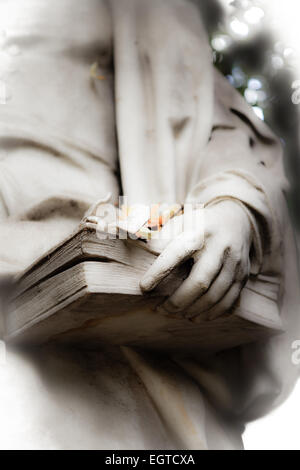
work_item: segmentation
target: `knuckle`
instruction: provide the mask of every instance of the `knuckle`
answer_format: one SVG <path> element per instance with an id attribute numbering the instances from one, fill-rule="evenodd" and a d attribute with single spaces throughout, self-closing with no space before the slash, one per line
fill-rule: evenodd
<path id="1" fill-rule="evenodd" d="M 231 255 L 232 251 L 232 247 L 228 244 L 227 243 L 223 251 L 223 253 L 224 260 L 225 260 Z"/>
<path id="2" fill-rule="evenodd" d="M 189 235 L 183 239 L 181 243 L 181 250 L 186 254 L 187 254 L 191 251 L 196 250 L 196 249 L 198 246 L 198 241 L 196 236 L 194 235 Z"/>
<path id="3" fill-rule="evenodd" d="M 168 307 L 168 308 L 172 309 L 176 309 L 179 308 L 180 305 L 178 301 L 177 303 L 177 301 L 173 299 L 169 299 L 167 303 Z"/>

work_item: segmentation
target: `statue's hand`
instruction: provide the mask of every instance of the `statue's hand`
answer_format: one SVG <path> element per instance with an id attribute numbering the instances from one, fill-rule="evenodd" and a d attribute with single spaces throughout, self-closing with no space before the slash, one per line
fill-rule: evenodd
<path id="1" fill-rule="evenodd" d="M 190 258 L 194 258 L 194 264 L 188 277 L 163 305 L 166 310 L 170 312 L 184 311 L 197 300 L 197 314 L 186 316 L 197 316 L 202 312 L 206 312 L 209 319 L 217 317 L 230 309 L 238 298 L 241 290 L 248 279 L 250 268 L 249 254 L 252 241 L 252 233 L 250 221 L 244 209 L 234 201 L 225 200 L 200 211 L 204 222 L 201 232 L 196 230 L 190 231 L 182 231 L 167 243 L 160 255 L 147 272 L 141 281 L 140 285 L 143 292 L 148 292 L 155 288 L 173 269 L 184 261 Z M 199 214 L 195 210 L 195 218 Z"/>

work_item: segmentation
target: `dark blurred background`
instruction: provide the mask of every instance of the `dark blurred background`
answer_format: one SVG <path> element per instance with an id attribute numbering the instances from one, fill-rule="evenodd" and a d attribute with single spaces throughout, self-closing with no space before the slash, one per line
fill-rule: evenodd
<path id="1" fill-rule="evenodd" d="M 232 1 L 230 5 L 231 11 L 229 16 L 217 0 L 190 0 L 198 5 L 202 12 L 209 35 L 213 53 L 213 58 L 215 65 L 228 79 L 237 90 L 241 93 L 261 119 L 265 121 L 281 139 L 285 154 L 285 170 L 291 184 L 291 189 L 287 197 L 290 213 L 296 229 L 300 233 L 300 192 L 298 188 L 300 180 L 300 148 L 298 135 L 300 128 L 299 112 L 296 104 L 300 104 L 300 93 L 299 102 L 293 104 L 292 97 L 293 92 L 292 85 L 295 79 L 290 59 L 293 55 L 293 50 L 281 43 L 278 38 L 272 36 L 268 27 L 267 20 L 262 24 L 264 20 L 264 12 L 262 8 L 256 6 L 252 1 L 238 0 Z"/>

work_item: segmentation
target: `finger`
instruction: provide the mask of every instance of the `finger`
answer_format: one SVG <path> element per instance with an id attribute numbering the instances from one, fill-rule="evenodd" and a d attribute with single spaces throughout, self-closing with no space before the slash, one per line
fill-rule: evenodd
<path id="1" fill-rule="evenodd" d="M 208 315 L 207 319 L 211 321 L 217 318 L 230 310 L 233 306 L 239 297 L 243 284 L 242 282 L 235 282 L 231 287 L 220 302 L 213 307 L 208 311 Z"/>
<path id="2" fill-rule="evenodd" d="M 215 279 L 208 290 L 197 302 L 195 306 L 195 310 L 193 312 L 187 313 L 186 318 L 192 318 L 196 316 L 200 313 L 204 312 L 210 309 L 215 305 L 220 302 L 234 283 L 240 281 L 245 283 L 248 277 L 248 265 L 241 267 L 239 263 L 235 263 L 230 256 L 225 259 L 223 267 L 219 274 Z"/>
<path id="3" fill-rule="evenodd" d="M 188 234 L 183 233 L 171 242 L 165 249 L 152 265 L 142 279 L 140 283 L 141 290 L 146 292 L 155 288 L 174 268 L 194 254 L 198 247 L 197 240 L 192 237 Z"/>
<path id="4" fill-rule="evenodd" d="M 162 228 L 158 233 L 157 237 L 151 237 L 147 244 L 150 250 L 157 254 L 161 254 L 166 247 L 176 238 L 183 232 L 183 216 L 177 216 L 168 221 Z"/>
<path id="5" fill-rule="evenodd" d="M 170 312 L 181 311 L 189 306 L 200 296 L 209 289 L 211 284 L 222 268 L 223 260 L 222 254 L 217 253 L 213 254 L 213 251 L 207 246 L 200 254 L 200 256 L 194 265 L 188 277 L 168 300 L 164 304 L 164 308 Z"/>
<path id="6" fill-rule="evenodd" d="M 233 276 L 231 270 L 230 272 L 225 264 L 220 272 L 220 273 L 215 279 L 207 291 L 197 301 L 195 305 L 195 311 L 186 313 L 186 318 L 192 318 L 209 309 L 219 302 L 233 284 Z"/>

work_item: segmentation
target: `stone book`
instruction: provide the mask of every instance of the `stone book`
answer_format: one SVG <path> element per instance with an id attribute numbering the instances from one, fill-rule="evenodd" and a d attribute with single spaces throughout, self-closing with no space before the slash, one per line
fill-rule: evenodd
<path id="1" fill-rule="evenodd" d="M 211 353 L 259 340 L 281 332 L 282 326 L 278 308 L 279 280 L 274 277 L 260 276 L 250 277 L 234 307 L 217 319 L 209 321 L 205 312 L 193 319 L 186 316 L 197 313 L 197 301 L 185 312 L 170 314 L 162 308 L 163 302 L 189 274 L 190 264 L 186 263 L 175 270 L 150 294 L 142 294 L 139 285 L 140 279 L 158 255 L 150 251 L 146 243 L 139 240 L 103 239 L 94 228 L 84 227 L 40 259 L 17 279 L 5 313 L 5 340 L 11 343 L 37 345 L 52 341 L 88 348 L 100 348 L 106 345 L 123 345 L 157 351 Z"/>

